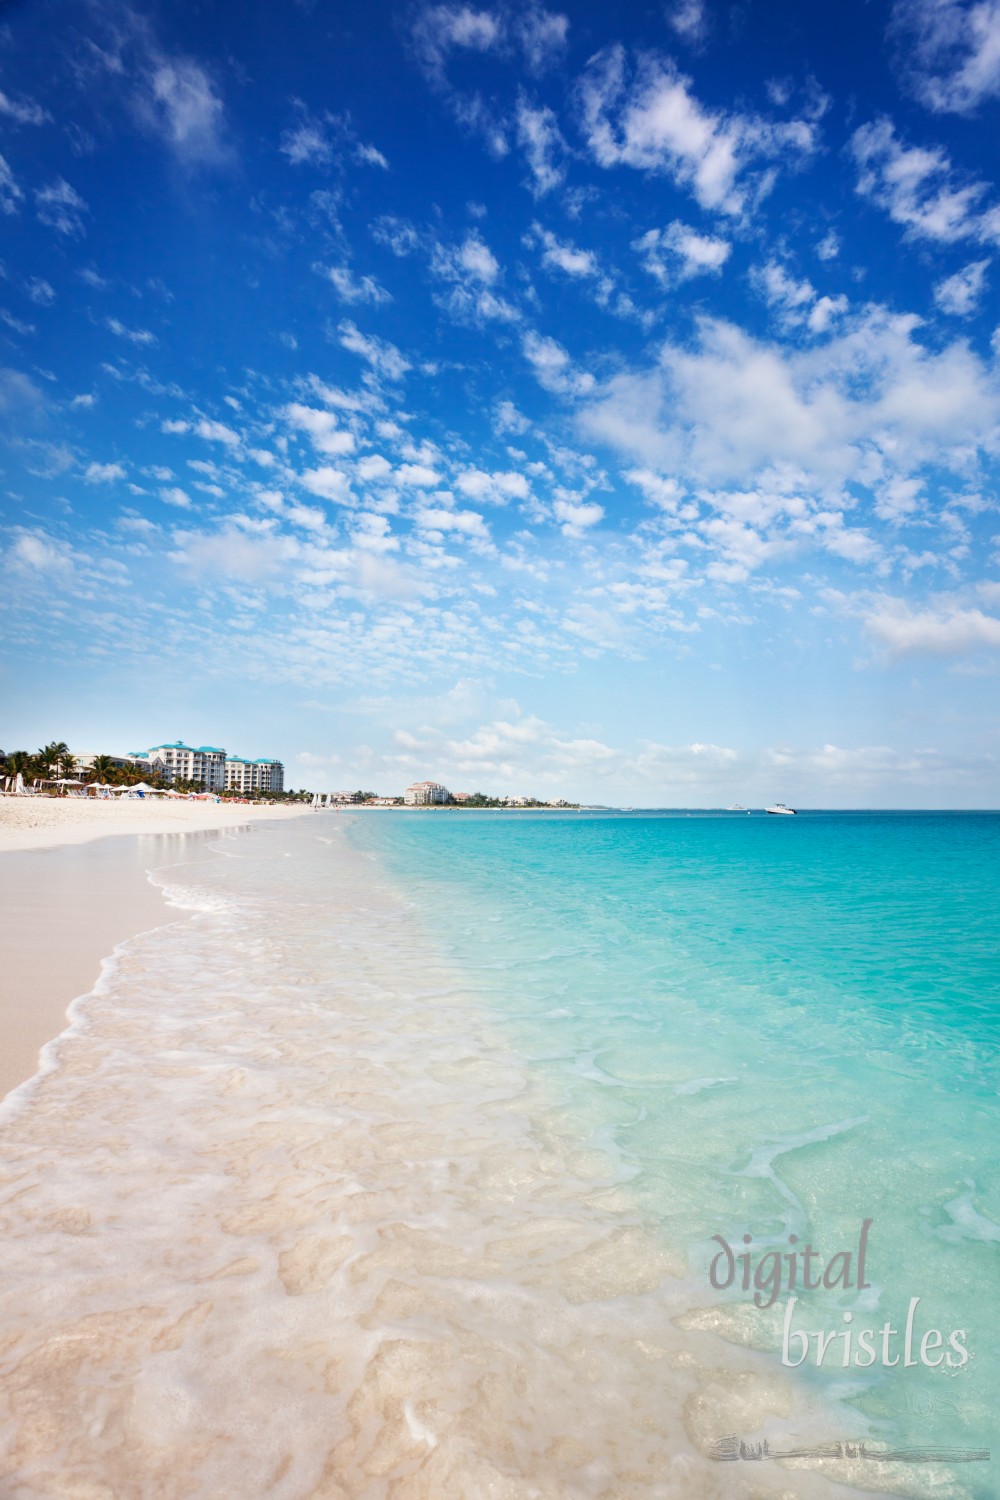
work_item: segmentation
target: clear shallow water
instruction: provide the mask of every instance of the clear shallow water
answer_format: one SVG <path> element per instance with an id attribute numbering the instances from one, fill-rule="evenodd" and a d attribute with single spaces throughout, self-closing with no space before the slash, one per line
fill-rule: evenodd
<path id="1" fill-rule="evenodd" d="M 978 1442 L 996 1383 L 994 1107 L 987 1036 L 996 822 L 858 823 L 681 818 L 483 818 L 465 815 L 314 816 L 219 840 L 216 858 L 194 849 L 154 875 L 174 904 L 170 924 L 123 947 L 30 1088 L 10 1100 L 0 1116 L 0 1489 L 18 1500 L 127 1496 L 142 1500 L 502 1497 L 821 1497 L 835 1492 L 820 1472 L 706 1462 L 706 1444 L 730 1430 L 800 1441 L 882 1434 L 903 1441 Z M 974 1365 L 946 1383 L 912 1370 L 913 1385 L 780 1371 L 764 1315 L 714 1305 L 704 1272 L 710 1234 L 782 1236 L 794 1225 L 829 1253 L 851 1243 L 863 1216 L 873 1216 L 870 1296 L 894 1315 L 917 1293 L 948 1329 L 967 1317 Z M 857 1487 L 942 1497 L 994 1494 L 981 1472 L 836 1463 L 827 1472 Z M 959 922 L 970 932 L 959 964 L 948 957 Z"/>
<path id="2" fill-rule="evenodd" d="M 847 1309 L 858 1327 L 903 1326 L 913 1296 L 917 1331 L 965 1329 L 971 1361 L 960 1369 L 906 1368 L 841 1369 L 842 1341 L 817 1370 L 813 1354 L 797 1375 L 849 1403 L 836 1435 L 880 1437 L 899 1443 L 999 1447 L 995 1410 L 1000 1387 L 1000 1198 L 997 1043 L 1000 1024 L 1000 816 L 989 814 L 818 814 L 789 818 L 668 814 L 651 815 L 444 815 L 352 820 L 352 839 L 377 851 L 427 919 L 439 922 L 455 962 L 483 992 L 557 1105 L 568 1130 L 613 1156 L 616 1173 L 712 1303 L 707 1273 L 717 1233 L 741 1250 L 749 1232 L 756 1250 L 788 1249 L 790 1233 L 829 1257 L 856 1245 L 862 1220 L 872 1218 L 867 1268 L 871 1291 L 826 1291 L 800 1298 L 795 1327 L 842 1332 Z M 733 1337 L 777 1350 L 781 1328 L 738 1288 L 728 1314 L 704 1321 Z M 998 1493 L 992 1465 L 962 1471 L 961 1480 L 977 1496 Z"/>

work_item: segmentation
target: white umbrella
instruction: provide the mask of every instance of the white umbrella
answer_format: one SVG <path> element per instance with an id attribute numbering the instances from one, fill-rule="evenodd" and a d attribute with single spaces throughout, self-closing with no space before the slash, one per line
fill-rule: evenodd
<path id="1" fill-rule="evenodd" d="M 60 778 L 53 783 L 60 786 L 82 786 L 84 783 L 77 779 L 71 778 Z"/>

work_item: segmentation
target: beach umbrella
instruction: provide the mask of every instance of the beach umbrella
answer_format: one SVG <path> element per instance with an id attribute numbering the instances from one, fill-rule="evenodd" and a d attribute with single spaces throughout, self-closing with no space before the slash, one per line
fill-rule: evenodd
<path id="1" fill-rule="evenodd" d="M 55 780 L 54 784 L 61 786 L 82 786 L 84 783 L 77 779 L 71 778 L 62 778 Z"/>

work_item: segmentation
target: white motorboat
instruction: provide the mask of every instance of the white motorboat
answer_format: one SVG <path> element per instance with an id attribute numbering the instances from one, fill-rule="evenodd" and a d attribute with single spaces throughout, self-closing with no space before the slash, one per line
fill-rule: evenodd
<path id="1" fill-rule="evenodd" d="M 777 815 L 796 816 L 795 810 L 782 803 L 776 803 L 764 809 L 767 814 Z"/>
<path id="2" fill-rule="evenodd" d="M 738 804 L 734 804 L 726 808 L 727 811 L 741 813 L 749 813 L 750 810 L 743 806 Z"/>

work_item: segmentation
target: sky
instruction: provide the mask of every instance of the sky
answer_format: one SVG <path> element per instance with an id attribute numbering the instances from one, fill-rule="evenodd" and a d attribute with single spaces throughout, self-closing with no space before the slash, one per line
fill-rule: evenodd
<path id="1" fill-rule="evenodd" d="M 287 786 L 396 792 L 428 776 L 456 789 L 616 804 L 997 807 L 1000 623 L 1000 0 L 761 0 L 602 4 L 187 3 L 24 0 L 0 5 L 0 746 L 31 749 L 55 737 L 77 750 L 121 753 L 176 739 L 285 761 Z"/>

